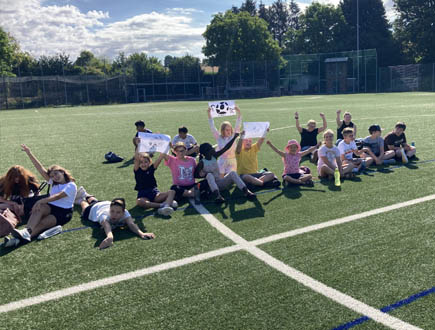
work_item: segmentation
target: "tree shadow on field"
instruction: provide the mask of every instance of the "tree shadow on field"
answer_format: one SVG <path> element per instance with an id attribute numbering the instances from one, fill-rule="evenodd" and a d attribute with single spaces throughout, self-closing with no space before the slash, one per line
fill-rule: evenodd
<path id="1" fill-rule="evenodd" d="M 294 185 L 283 188 L 280 193 L 274 196 L 270 199 L 268 201 L 264 202 L 264 206 L 269 204 L 276 199 L 277 199 L 282 196 L 284 196 L 289 199 L 298 199 L 303 196 L 301 192 L 320 192 L 325 193 L 326 191 L 322 189 L 320 189 L 310 188 L 298 185 Z"/>

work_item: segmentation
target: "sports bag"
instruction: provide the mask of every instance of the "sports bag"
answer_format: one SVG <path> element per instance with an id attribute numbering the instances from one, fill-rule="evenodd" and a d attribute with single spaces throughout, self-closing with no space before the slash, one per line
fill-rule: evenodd
<path id="1" fill-rule="evenodd" d="M 13 212 L 8 208 L 7 208 L 3 210 L 0 210 L 0 237 L 2 237 L 6 236 L 17 226 L 20 221 L 20 218 Z"/>

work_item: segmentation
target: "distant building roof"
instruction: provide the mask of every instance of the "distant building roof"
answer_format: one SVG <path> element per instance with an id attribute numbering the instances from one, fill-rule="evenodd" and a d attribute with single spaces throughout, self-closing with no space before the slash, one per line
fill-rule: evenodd
<path id="1" fill-rule="evenodd" d="M 329 58 L 325 59 L 325 63 L 329 63 L 342 62 L 346 62 L 348 61 L 348 57 L 336 57 L 334 58 Z"/>

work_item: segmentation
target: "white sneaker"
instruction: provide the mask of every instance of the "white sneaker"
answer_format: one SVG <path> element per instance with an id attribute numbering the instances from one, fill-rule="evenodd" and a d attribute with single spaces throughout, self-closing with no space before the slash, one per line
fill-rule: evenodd
<path id="1" fill-rule="evenodd" d="M 27 228 L 25 228 L 20 230 L 16 229 L 12 230 L 11 234 L 13 237 L 18 239 L 21 240 L 30 242 L 31 240 L 31 236 Z"/>
<path id="2" fill-rule="evenodd" d="M 157 210 L 158 214 L 162 215 L 167 216 L 171 215 L 174 211 L 174 209 L 172 207 L 168 206 L 165 204 L 164 204 Z"/>
<path id="3" fill-rule="evenodd" d="M 83 186 L 80 186 L 77 192 L 74 202 L 75 205 L 80 205 L 80 204 L 85 198 L 87 193 Z"/>
<path id="4" fill-rule="evenodd" d="M 172 204 L 171 202 L 171 206 L 174 210 L 179 207 L 178 206 L 178 205 L 177 201 L 173 200 Z"/>
<path id="5" fill-rule="evenodd" d="M 404 149 L 405 148 L 401 148 L 402 162 L 404 163 L 408 163 L 408 157 L 407 159 L 406 153 Z"/>
<path id="6" fill-rule="evenodd" d="M 4 241 L 2 245 L 6 248 L 15 247 L 19 245 L 20 241 L 18 238 L 14 238 L 5 237 Z"/>

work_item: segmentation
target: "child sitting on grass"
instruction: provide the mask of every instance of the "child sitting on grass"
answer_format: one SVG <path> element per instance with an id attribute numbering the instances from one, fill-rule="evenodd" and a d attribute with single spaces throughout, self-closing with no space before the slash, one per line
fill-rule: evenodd
<path id="1" fill-rule="evenodd" d="M 338 145 L 341 141 L 343 138 L 342 131 L 346 128 L 353 128 L 355 138 L 357 135 L 357 128 L 355 124 L 351 121 L 352 117 L 350 112 L 345 112 L 343 118 L 343 120 L 340 119 L 341 110 L 338 110 L 337 113 L 336 121 L 337 125 L 337 138 L 336 145 Z"/>
<path id="2" fill-rule="evenodd" d="M 134 222 L 129 212 L 125 209 L 126 207 L 125 200 L 122 198 L 116 198 L 111 201 L 98 201 L 95 197 L 90 195 L 81 187 L 78 202 L 82 209 L 82 219 L 99 223 L 104 230 L 106 235 L 106 237 L 99 246 L 100 249 L 108 248 L 113 245 L 114 236 L 113 235 L 112 230 L 119 227 L 126 226 L 134 233 L 141 238 L 146 240 L 156 238 L 153 233 L 143 233 Z"/>
<path id="3" fill-rule="evenodd" d="M 168 216 L 173 213 L 175 207 L 177 207 L 177 203 L 174 201 L 175 193 L 174 189 L 166 192 L 160 192 L 157 187 L 157 183 L 154 174 L 164 157 L 162 153 L 153 165 L 153 163 L 151 158 L 148 153 L 140 153 L 136 152 L 134 159 L 134 173 L 136 184 L 135 188 L 138 192 L 137 197 L 136 204 L 143 208 L 158 208 L 158 213 L 162 215 Z"/>
<path id="4" fill-rule="evenodd" d="M 242 180 L 235 171 L 231 171 L 223 177 L 220 175 L 218 163 L 218 158 L 228 150 L 231 148 L 236 138 L 238 137 L 239 133 L 235 133 L 232 139 L 227 143 L 223 149 L 217 151 L 208 143 L 204 143 L 200 145 L 200 160 L 196 169 L 197 175 L 201 177 L 205 175 L 213 197 L 216 203 L 220 203 L 225 202 L 225 199 L 221 196 L 220 191 L 227 189 L 233 184 L 236 184 L 239 189 L 244 193 L 247 198 L 251 200 L 256 198 L 256 195 L 250 191 Z"/>
<path id="5" fill-rule="evenodd" d="M 327 128 L 327 124 L 325 116 L 323 113 L 320 113 L 320 118 L 321 116 L 324 125 L 320 128 L 316 128 L 316 120 L 309 120 L 307 123 L 307 128 L 302 128 L 299 123 L 299 116 L 298 112 L 295 112 L 296 127 L 301 136 L 301 140 L 300 145 L 302 152 L 314 146 L 317 146 L 313 150 L 311 156 L 311 162 L 317 163 L 318 157 L 318 150 L 317 135 L 322 132 Z"/>
<path id="6" fill-rule="evenodd" d="M 195 181 L 194 174 L 196 166 L 196 162 L 194 158 L 186 155 L 187 149 L 183 142 L 178 142 L 173 146 L 173 150 L 177 157 L 171 155 L 163 154 L 163 156 L 165 159 L 165 165 L 169 167 L 171 171 L 173 182 L 173 184 L 170 189 L 175 191 L 175 200 L 179 202 L 183 197 L 188 198 L 194 197 L 195 193 L 194 189 L 195 185 Z"/>
<path id="7" fill-rule="evenodd" d="M 289 140 L 284 152 L 278 149 L 273 145 L 271 141 L 267 141 L 267 143 L 277 154 L 281 156 L 284 164 L 284 169 L 282 177 L 283 179 L 283 185 L 285 188 L 289 184 L 304 185 L 313 186 L 312 175 L 308 173 L 304 173 L 299 166 L 300 161 L 302 157 L 309 154 L 315 150 L 318 146 L 312 146 L 301 153 L 301 147 L 296 140 Z"/>
<path id="8" fill-rule="evenodd" d="M 258 159 L 257 155 L 263 143 L 268 130 L 256 143 L 252 143 L 252 139 L 244 139 L 244 131 L 243 131 L 236 147 L 237 173 L 246 184 L 258 187 L 271 188 L 275 188 L 280 186 L 280 183 L 272 172 L 266 171 L 259 173 L 258 170 Z"/>
<path id="9" fill-rule="evenodd" d="M 369 159 L 365 160 L 361 158 L 354 158 L 354 154 L 358 156 L 363 155 L 364 151 L 362 150 L 358 150 L 357 146 L 354 140 L 354 134 L 352 128 L 347 128 L 342 131 L 343 136 L 343 140 L 338 144 L 338 148 L 340 152 L 340 157 L 343 166 L 349 166 L 353 172 L 344 174 L 344 178 L 351 178 L 355 177 L 355 173 L 361 171 L 366 167 L 366 163 Z"/>
<path id="10" fill-rule="evenodd" d="M 179 134 L 174 137 L 172 141 L 172 145 L 174 145 L 178 142 L 184 142 L 185 145 L 187 149 L 186 156 L 196 157 L 199 150 L 196 139 L 190 134 L 188 134 L 188 130 L 187 128 L 183 126 L 178 129 Z"/>
<path id="11" fill-rule="evenodd" d="M 363 146 L 363 150 L 366 155 L 368 155 L 366 159 L 366 166 L 369 166 L 373 161 L 378 165 L 385 164 L 394 163 L 394 160 L 390 161 L 387 161 L 394 157 L 395 153 L 391 150 L 387 151 L 384 151 L 384 140 L 381 136 L 381 128 L 378 124 L 374 124 L 369 127 L 370 136 L 365 137 L 362 141 Z M 367 161 L 370 160 L 370 163 Z"/>
<path id="12" fill-rule="evenodd" d="M 401 159 L 403 163 L 407 163 L 409 158 L 415 157 L 416 152 L 416 148 L 407 144 L 406 137 L 404 131 L 406 130 L 406 126 L 404 122 L 398 122 L 395 126 L 394 130 L 385 136 L 384 140 L 385 142 L 386 150 L 391 150 L 395 152 L 396 158 Z"/>
<path id="13" fill-rule="evenodd" d="M 322 145 L 319 149 L 319 159 L 317 167 L 319 178 L 327 178 L 331 181 L 334 177 L 335 169 L 338 168 L 341 177 L 348 173 L 352 171 L 352 167 L 348 165 L 343 166 L 340 157 L 340 153 L 339 149 L 335 146 L 333 142 L 334 138 L 333 130 L 329 129 L 323 133 L 323 141 Z"/>

